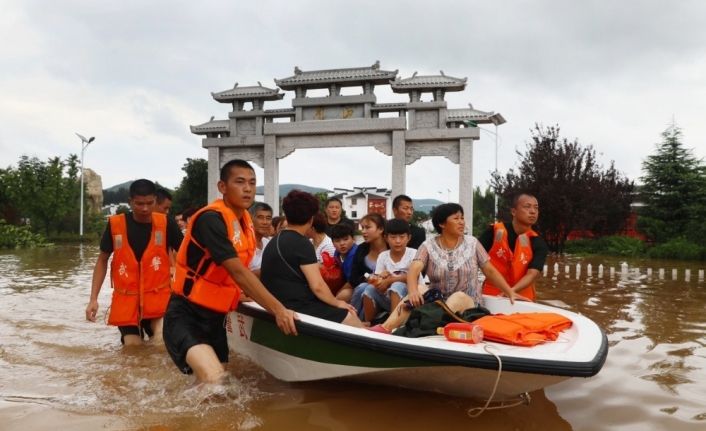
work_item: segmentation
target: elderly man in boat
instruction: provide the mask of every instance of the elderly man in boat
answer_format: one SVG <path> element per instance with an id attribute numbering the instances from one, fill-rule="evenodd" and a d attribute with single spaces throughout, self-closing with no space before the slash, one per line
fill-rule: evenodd
<path id="1" fill-rule="evenodd" d="M 432 224 L 439 235 L 425 241 L 420 247 L 409 269 L 407 281 L 408 291 L 407 302 L 415 307 L 424 303 L 424 295 L 427 290 L 438 289 L 452 311 L 461 311 L 484 303 L 481 286 L 477 274 L 479 269 L 513 304 L 515 300 L 527 300 L 511 288 L 501 274 L 490 262 L 490 257 L 478 240 L 471 236 L 464 235 L 466 227 L 463 208 L 457 203 L 448 203 L 437 206 L 432 216 Z M 386 322 L 368 329 L 388 334 L 405 322 L 409 315 L 410 309 L 403 300 Z M 430 283 L 428 287 L 418 283 L 419 274 L 423 271 L 427 273 Z"/>

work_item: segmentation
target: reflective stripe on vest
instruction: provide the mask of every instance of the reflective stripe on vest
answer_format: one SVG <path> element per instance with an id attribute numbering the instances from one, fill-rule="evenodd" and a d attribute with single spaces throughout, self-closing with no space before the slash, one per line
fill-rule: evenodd
<path id="1" fill-rule="evenodd" d="M 531 230 L 518 236 L 513 249 L 509 248 L 507 230 L 503 222 L 498 222 L 493 225 L 494 231 L 494 242 L 489 252 L 490 262 L 500 273 L 507 282 L 510 287 L 514 286 L 526 273 L 533 256 L 531 245 L 530 238 L 539 235 Z M 489 295 L 498 296 L 503 293 L 486 278 L 483 287 L 483 293 Z M 535 298 L 535 285 L 534 283 L 522 290 L 519 294 L 533 301 Z"/>
<path id="2" fill-rule="evenodd" d="M 166 240 L 167 219 L 164 214 L 153 213 L 150 239 L 139 263 L 128 241 L 126 215 L 122 214 L 109 217 L 109 221 L 113 243 L 113 253 L 110 276 L 113 292 L 108 324 L 118 326 L 139 326 L 141 320 L 162 317 L 165 312 L 170 292 L 168 288 L 170 284 L 170 268 Z"/>
<path id="3" fill-rule="evenodd" d="M 240 223 L 233 211 L 226 206 L 222 199 L 218 199 L 197 212 L 189 224 L 184 239 L 176 258 L 175 280 L 173 284 L 173 291 L 178 294 L 184 296 L 194 303 L 216 312 L 225 313 L 235 310 L 237 306 L 241 291 L 239 287 L 222 266 L 214 263 L 208 249 L 199 244 L 192 236 L 192 229 L 197 218 L 205 211 L 211 210 L 219 212 L 224 219 L 228 236 L 242 264 L 248 269 L 255 252 L 256 242 L 252 220 L 248 211 L 244 209 L 242 217 L 243 224 L 242 229 Z M 195 268 L 189 267 L 187 261 L 187 251 L 192 244 L 203 251 L 204 255 L 198 263 Z"/>

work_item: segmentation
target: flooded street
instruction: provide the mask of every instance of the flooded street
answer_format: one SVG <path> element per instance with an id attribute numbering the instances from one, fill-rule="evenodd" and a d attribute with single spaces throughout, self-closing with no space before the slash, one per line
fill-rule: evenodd
<path id="1" fill-rule="evenodd" d="M 192 379 L 179 373 L 162 348 L 150 345 L 134 349 L 122 349 L 116 328 L 84 321 L 93 265 L 99 250 L 97 246 L 61 246 L 54 248 L 0 252 L 0 431 L 32 430 L 194 430 L 372 430 L 403 429 L 409 431 L 452 428 L 497 430 L 704 430 L 706 422 L 706 283 L 695 275 L 705 264 L 693 263 L 626 260 L 630 267 L 640 267 L 640 272 L 620 279 L 620 259 L 595 259 L 565 258 L 558 262 L 561 271 L 555 275 L 552 261 L 548 262 L 549 271 L 538 283 L 538 301 L 578 312 L 597 322 L 608 335 L 610 350 L 606 364 L 598 375 L 589 379 L 573 379 L 531 394 L 531 405 L 485 412 L 477 419 L 467 417 L 467 409 L 483 405 L 480 401 L 381 387 L 335 382 L 288 384 L 275 379 L 248 360 L 232 353 L 229 364 L 230 384 L 208 396 L 183 393 Z M 99 299 L 101 319 L 109 305 L 111 293 L 107 279 Z M 592 278 L 585 271 L 576 279 L 575 264 L 593 264 Z M 664 280 L 657 276 L 658 267 L 668 269 Z M 599 263 L 605 266 L 603 278 L 596 277 Z M 684 269 L 691 269 L 692 278 L 685 282 Z M 678 269 L 678 280 L 671 280 L 672 268 Z M 616 267 L 616 274 L 611 280 L 609 267 Z M 563 272 L 566 264 L 572 269 L 568 276 Z M 654 268 L 650 278 L 646 268 Z"/>

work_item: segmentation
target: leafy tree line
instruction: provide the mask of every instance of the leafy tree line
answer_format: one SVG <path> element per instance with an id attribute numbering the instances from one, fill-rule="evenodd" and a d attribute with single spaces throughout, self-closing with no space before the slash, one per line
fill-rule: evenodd
<path id="1" fill-rule="evenodd" d="M 500 197 L 499 219 L 507 221 L 511 220 L 509 204 L 518 193 L 531 193 L 539 200 L 540 216 L 536 229 L 547 241 L 551 251 L 562 253 L 568 236 L 573 232 L 582 232 L 600 237 L 610 235 L 620 231 L 629 215 L 635 187 L 633 183 L 617 170 L 613 162 L 605 169 L 598 160 L 595 151 L 591 145 L 584 147 L 577 140 L 571 141 L 560 136 L 559 126 L 545 127 L 536 125 L 531 131 L 532 137 L 524 153 L 516 150 L 519 159 L 517 166 L 504 175 L 494 171 L 491 182 Z"/>
<path id="2" fill-rule="evenodd" d="M 35 157 L 22 156 L 15 167 L 11 166 L 0 170 L 0 217 L 10 225 L 28 225 L 32 233 L 40 232 L 49 237 L 54 232 L 58 234 L 67 233 L 76 233 L 79 227 L 80 209 L 80 173 L 78 157 L 73 154 L 63 160 L 58 156 L 43 161 Z M 84 209 L 88 213 L 88 206 L 85 200 Z M 90 219 L 84 213 L 84 220 Z M 84 199 L 88 199 L 84 189 Z"/>

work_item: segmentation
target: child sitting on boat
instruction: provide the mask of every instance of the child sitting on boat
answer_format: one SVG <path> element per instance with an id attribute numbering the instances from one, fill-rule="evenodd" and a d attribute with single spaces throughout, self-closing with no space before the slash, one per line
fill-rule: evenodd
<path id="1" fill-rule="evenodd" d="M 349 225 L 345 224 L 332 225 L 330 229 L 330 237 L 333 243 L 335 249 L 334 258 L 339 264 L 343 273 L 346 284 L 341 289 L 352 289 L 350 282 L 353 260 L 353 256 L 355 255 L 358 246 L 355 242 L 353 235 L 353 231 Z"/>
<path id="2" fill-rule="evenodd" d="M 380 312 L 394 310 L 400 302 L 407 294 L 407 275 L 410 266 L 418 250 L 406 246 L 411 238 L 410 225 L 407 221 L 400 219 L 393 219 L 386 222 L 385 227 L 384 238 L 390 249 L 379 254 L 375 269 L 375 276 L 367 281 L 372 282 L 367 286 L 363 294 L 364 321 L 369 322 Z M 423 280 L 420 273 L 418 283 L 423 285 Z"/>
<path id="3" fill-rule="evenodd" d="M 380 214 L 373 212 L 367 214 L 361 218 L 360 223 L 362 229 L 363 243 L 359 244 L 355 253 L 351 256 L 353 261 L 349 282 L 351 287 L 345 286 L 337 293 L 336 298 L 348 302 L 356 308 L 360 319 L 364 318 L 363 312 L 362 297 L 365 290 L 369 285 L 365 273 L 374 274 L 377 261 L 380 254 L 389 248 L 383 237 L 385 222 L 385 218 Z"/>

